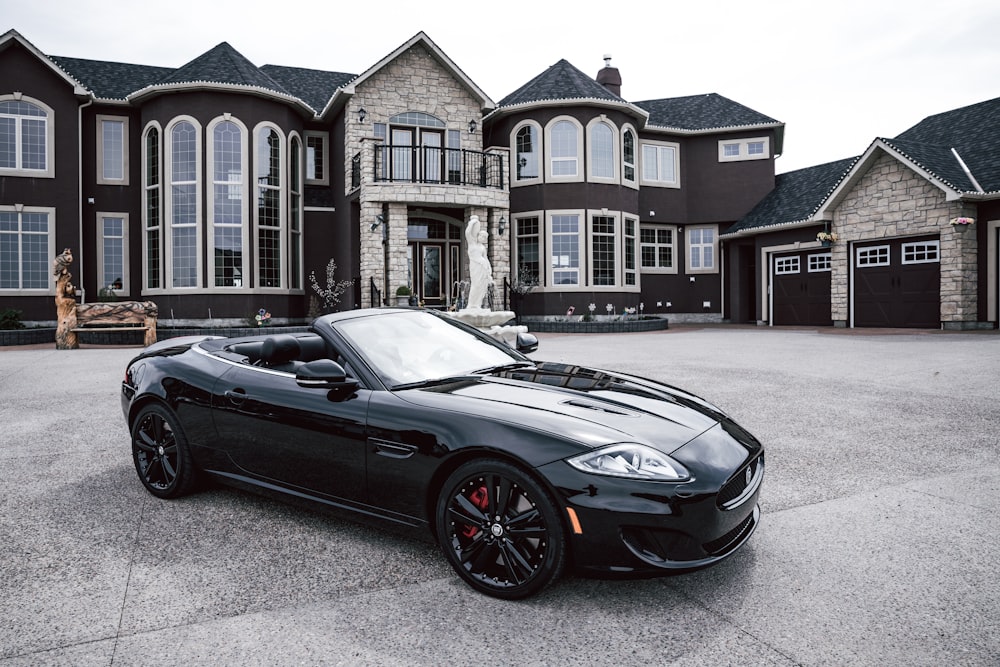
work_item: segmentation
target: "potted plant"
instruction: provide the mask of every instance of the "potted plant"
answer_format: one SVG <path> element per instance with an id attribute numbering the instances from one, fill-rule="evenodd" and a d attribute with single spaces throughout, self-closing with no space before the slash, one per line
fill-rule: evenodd
<path id="1" fill-rule="evenodd" d="M 949 222 L 952 227 L 958 230 L 962 230 L 970 228 L 975 222 L 975 219 L 971 217 L 958 217 L 952 218 Z"/>
<path id="2" fill-rule="evenodd" d="M 816 240 L 820 242 L 823 247 L 830 247 L 833 242 L 837 241 L 837 236 L 835 233 L 824 231 L 820 231 L 816 236 Z"/>
<path id="3" fill-rule="evenodd" d="M 410 302 L 411 291 L 408 285 L 400 285 L 396 290 L 396 298 L 397 306 L 408 306 Z"/>

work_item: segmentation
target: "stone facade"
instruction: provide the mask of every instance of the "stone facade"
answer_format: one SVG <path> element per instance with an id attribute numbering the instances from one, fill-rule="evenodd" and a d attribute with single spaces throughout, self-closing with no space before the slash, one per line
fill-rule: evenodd
<path id="1" fill-rule="evenodd" d="M 831 292 L 832 320 L 843 327 L 849 320 L 850 300 L 849 292 L 851 264 L 849 254 L 854 242 L 936 234 L 940 239 L 940 277 L 941 319 L 944 328 L 976 327 L 977 317 L 976 293 L 977 283 L 977 243 L 974 229 L 957 229 L 948 223 L 954 217 L 973 214 L 972 210 L 955 201 L 946 201 L 945 193 L 901 162 L 886 154 L 881 154 L 842 199 L 834 211 L 830 228 L 839 238 L 832 248 L 832 283 Z"/>

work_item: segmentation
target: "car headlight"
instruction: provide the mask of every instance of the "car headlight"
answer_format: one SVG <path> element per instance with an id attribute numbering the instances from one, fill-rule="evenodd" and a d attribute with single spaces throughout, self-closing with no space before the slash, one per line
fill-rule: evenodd
<path id="1" fill-rule="evenodd" d="M 623 443 L 608 446 L 567 459 L 568 463 L 576 469 L 589 473 L 654 481 L 685 481 L 690 479 L 690 474 L 682 465 L 668 456 L 648 446 L 632 443 Z"/>

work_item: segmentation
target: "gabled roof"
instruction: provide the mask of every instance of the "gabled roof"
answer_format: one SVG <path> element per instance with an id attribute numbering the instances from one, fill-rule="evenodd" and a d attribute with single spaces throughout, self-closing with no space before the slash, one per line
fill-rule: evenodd
<path id="1" fill-rule="evenodd" d="M 30 52 L 71 86 L 75 95 L 89 95 L 90 93 L 82 82 L 74 77 L 71 74 L 54 62 L 15 30 L 9 30 L 0 37 L 0 51 L 2 51 L 13 43 L 19 44 Z"/>
<path id="2" fill-rule="evenodd" d="M 569 63 L 566 59 L 562 59 L 501 100 L 498 107 L 504 107 L 539 102 L 571 100 L 603 100 L 628 104 L 625 100 L 611 92 L 604 86 Z"/>
<path id="3" fill-rule="evenodd" d="M 712 131 L 758 127 L 773 127 L 783 125 L 778 121 L 715 93 L 701 95 L 642 101 L 634 103 L 649 112 L 649 125 L 672 130 L 684 130 L 694 132 Z"/>
<path id="4" fill-rule="evenodd" d="M 283 86 L 290 93 L 302 99 L 315 109 L 323 109 L 335 91 L 356 78 L 356 74 L 343 73 L 303 68 L 273 65 L 264 65 L 259 69 Z"/>
<path id="5" fill-rule="evenodd" d="M 788 228 L 818 223 L 811 219 L 827 197 L 848 173 L 859 157 L 854 157 L 781 174 L 775 176 L 775 188 L 745 216 L 724 232 L 723 237 L 768 231 L 772 228 Z"/>
<path id="6" fill-rule="evenodd" d="M 341 107 L 355 92 L 356 88 L 364 83 L 405 52 L 417 45 L 423 46 L 434 59 L 463 85 L 478 101 L 484 111 L 492 110 L 496 106 L 492 99 L 467 76 L 422 30 L 380 60 L 374 65 L 337 89 L 323 108 L 319 116 L 325 116 L 330 110 Z"/>

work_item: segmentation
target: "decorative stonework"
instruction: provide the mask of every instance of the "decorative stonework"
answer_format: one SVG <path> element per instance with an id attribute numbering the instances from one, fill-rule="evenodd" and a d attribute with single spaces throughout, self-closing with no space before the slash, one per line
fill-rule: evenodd
<path id="1" fill-rule="evenodd" d="M 976 291 L 977 287 L 977 243 L 974 229 L 956 231 L 948 221 L 958 216 L 971 216 L 975 211 L 959 202 L 948 202 L 944 192 L 889 155 L 882 154 L 835 208 L 831 228 L 840 240 L 832 246 L 832 283 L 831 290 L 832 320 L 845 322 L 849 319 L 850 250 L 852 242 L 936 234 L 940 239 L 940 290 L 942 323 L 975 323 L 977 319 Z"/>

